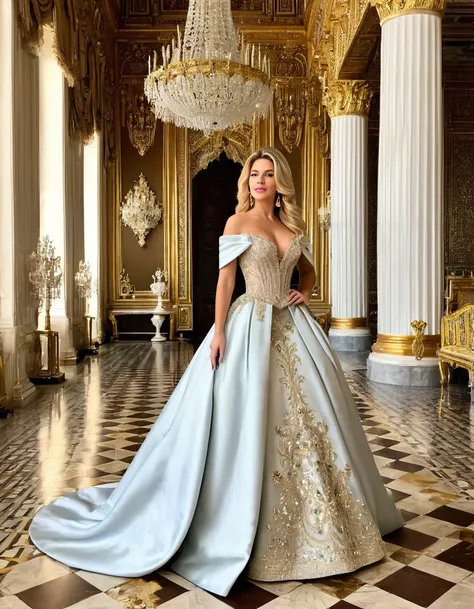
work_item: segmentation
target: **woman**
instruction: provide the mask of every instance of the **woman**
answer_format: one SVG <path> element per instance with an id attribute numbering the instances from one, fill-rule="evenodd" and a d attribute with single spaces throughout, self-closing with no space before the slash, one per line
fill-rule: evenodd
<path id="1" fill-rule="evenodd" d="M 228 220 L 220 245 L 220 274 L 217 288 L 215 326 L 203 342 L 170 399 L 121 481 L 68 494 L 38 511 L 30 531 L 33 542 L 47 554 L 73 567 L 119 576 L 142 576 L 171 561 L 171 568 L 200 587 L 225 596 L 244 569 L 251 578 L 268 581 L 315 578 L 350 572 L 384 557 L 382 536 L 403 525 L 400 515 L 382 483 L 363 432 L 354 403 L 340 367 L 323 332 L 306 308 L 316 279 L 304 233 L 305 227 L 297 209 L 290 169 L 283 155 L 277 149 L 265 148 L 248 158 L 239 180 L 237 213 Z M 229 310 L 238 259 L 242 268 L 247 290 Z M 296 265 L 301 279 L 298 290 L 290 290 L 290 279 Z"/>

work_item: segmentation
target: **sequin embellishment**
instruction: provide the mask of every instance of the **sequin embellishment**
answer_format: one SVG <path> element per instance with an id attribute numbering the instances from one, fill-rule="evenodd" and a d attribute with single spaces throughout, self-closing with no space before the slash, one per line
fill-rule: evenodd
<path id="1" fill-rule="evenodd" d="M 273 310 L 272 348 L 276 349 L 278 363 L 283 373 L 280 381 L 286 388 L 288 408 L 281 425 L 277 428 L 280 469 L 273 472 L 273 481 L 280 489 L 280 503 L 273 508 L 273 519 L 264 526 L 267 544 L 263 555 L 250 561 L 249 577 L 259 580 L 279 580 L 318 577 L 355 570 L 383 557 L 385 549 L 377 527 L 367 507 L 353 495 L 350 486 L 351 471 L 348 465 L 340 467 L 328 435 L 328 426 L 322 421 L 316 420 L 315 412 L 309 407 L 303 388 L 304 378 L 299 371 L 300 360 L 297 354 L 297 344 L 292 341 L 293 321 L 288 309 Z"/>

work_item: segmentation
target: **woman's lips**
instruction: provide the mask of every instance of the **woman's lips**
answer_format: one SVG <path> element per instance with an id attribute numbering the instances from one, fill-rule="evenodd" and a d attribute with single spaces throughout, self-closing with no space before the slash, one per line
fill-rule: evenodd
<path id="1" fill-rule="evenodd" d="M 264 192 L 267 190 L 263 188 L 257 188 L 256 187 L 255 192 Z"/>

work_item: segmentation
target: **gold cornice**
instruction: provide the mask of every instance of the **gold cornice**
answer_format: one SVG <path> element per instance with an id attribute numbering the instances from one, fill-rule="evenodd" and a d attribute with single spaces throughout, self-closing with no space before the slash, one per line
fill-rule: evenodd
<path id="1" fill-rule="evenodd" d="M 272 24 L 270 25 L 239 24 L 239 30 L 244 36 L 246 42 L 262 44 L 274 44 L 281 45 L 290 44 L 294 45 L 299 44 L 304 46 L 307 42 L 307 38 L 306 31 L 304 26 L 297 26 Z M 170 41 L 172 37 L 176 36 L 176 24 L 161 24 L 153 28 L 120 28 L 116 34 L 116 41 L 125 41 L 162 43 Z"/>
<path id="2" fill-rule="evenodd" d="M 327 109 L 329 115 L 332 119 L 341 116 L 351 115 L 368 116 L 370 108 L 370 102 L 373 96 L 373 92 L 366 81 L 352 80 L 336 80 L 323 87 L 323 95 L 322 100 Z"/>
<path id="3" fill-rule="evenodd" d="M 408 14 L 417 14 L 422 13 L 435 14 L 440 16 L 444 13 L 446 6 L 446 0 L 369 0 L 370 4 L 377 9 L 380 19 L 381 25 L 390 20 Z"/>
<path id="4" fill-rule="evenodd" d="M 317 20 L 311 26 L 311 19 L 309 27 L 314 29 L 309 30 L 309 36 L 313 41 L 315 52 L 321 71 L 327 70 L 330 78 L 337 79 L 346 56 L 363 21 L 370 6 L 369 0 L 321 0 L 317 14 Z"/>
<path id="5" fill-rule="evenodd" d="M 307 36 L 305 26 L 289 26 L 261 25 L 257 26 L 241 24 L 238 29 L 244 36 L 245 40 L 248 42 L 262 44 L 296 44 L 305 45 L 307 42 Z"/>
<path id="6" fill-rule="evenodd" d="M 413 357 L 413 346 L 415 337 L 412 335 L 400 335 L 378 334 L 376 343 L 372 347 L 372 351 L 376 353 L 403 356 L 408 356 Z M 436 357 L 436 353 L 441 343 L 441 337 L 438 335 L 423 335 L 423 341 L 424 351 L 423 358 L 432 357 Z"/>

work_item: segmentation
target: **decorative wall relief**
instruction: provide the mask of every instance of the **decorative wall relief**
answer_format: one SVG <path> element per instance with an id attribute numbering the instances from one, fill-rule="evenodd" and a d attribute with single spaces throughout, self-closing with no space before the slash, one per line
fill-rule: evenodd
<path id="1" fill-rule="evenodd" d="M 146 236 L 163 220 L 163 205 L 157 201 L 154 192 L 150 189 L 147 181 L 144 175 L 140 174 L 139 179 L 134 184 L 133 189 L 128 192 L 123 203 L 121 205 L 121 214 L 122 224 L 131 228 L 138 240 L 139 246 L 144 247 Z"/>
<path id="2" fill-rule="evenodd" d="M 275 109 L 279 128 L 279 138 L 286 150 L 290 153 L 300 144 L 303 131 L 306 107 L 307 93 L 305 83 L 293 84 L 288 80 L 279 80 L 276 85 Z"/>
<path id="3" fill-rule="evenodd" d="M 330 119 L 327 110 L 322 101 L 322 86 L 319 80 L 316 76 L 312 76 L 308 82 L 308 109 L 310 125 L 316 129 L 318 133 L 318 145 L 319 151 L 323 158 L 330 158 Z"/>
<path id="4" fill-rule="evenodd" d="M 123 268 L 120 273 L 120 298 L 126 298 L 130 297 L 135 298 L 135 286 L 131 282 L 128 274 L 125 268 Z"/>
<path id="5" fill-rule="evenodd" d="M 127 99 L 126 120 L 130 142 L 137 150 L 140 155 L 143 157 L 152 145 L 154 141 L 156 126 L 156 119 L 154 113 L 143 94 L 134 99 Z"/>
<path id="6" fill-rule="evenodd" d="M 220 154 L 224 152 L 228 158 L 242 165 L 251 153 L 252 143 L 252 126 L 242 124 L 236 128 L 218 132 L 206 136 L 201 132 L 189 130 L 188 136 L 191 156 L 191 177 L 193 178 L 200 171 L 206 168 L 210 162 L 219 158 Z"/>

